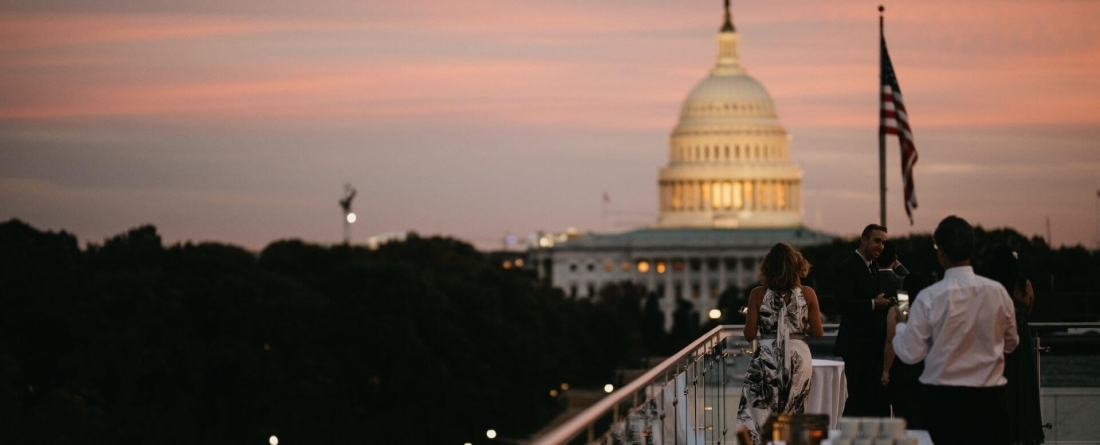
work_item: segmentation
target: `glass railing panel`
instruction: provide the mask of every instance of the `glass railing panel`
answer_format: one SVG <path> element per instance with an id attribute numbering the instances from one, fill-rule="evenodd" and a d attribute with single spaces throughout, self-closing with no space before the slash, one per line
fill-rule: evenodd
<path id="1" fill-rule="evenodd" d="M 573 443 L 656 444 L 694 444 L 717 443 L 732 439 L 735 433 L 737 405 L 740 397 L 740 384 L 751 357 L 752 345 L 744 340 L 739 326 L 727 326 L 717 328 L 627 386 L 609 396 L 602 406 L 595 406 L 577 416 L 576 422 L 567 424 L 539 439 L 536 443 L 564 443 L 563 438 L 587 437 L 583 442 L 573 438 Z M 602 427 L 601 419 L 609 416 L 613 420 L 608 429 Z"/>

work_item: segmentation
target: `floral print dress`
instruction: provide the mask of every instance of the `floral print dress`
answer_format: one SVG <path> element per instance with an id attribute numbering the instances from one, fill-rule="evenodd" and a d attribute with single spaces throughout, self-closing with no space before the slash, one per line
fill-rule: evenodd
<path id="1" fill-rule="evenodd" d="M 800 286 L 791 290 L 789 302 L 785 305 L 781 295 L 772 289 L 767 290 L 759 311 L 757 345 L 745 376 L 738 414 L 738 422 L 748 428 L 754 444 L 759 445 L 767 442 L 761 436 L 761 429 L 770 415 L 783 413 L 790 414 L 803 413 L 809 393 L 812 371 L 812 359 L 808 344 L 801 339 L 808 333 L 809 326 L 807 305 Z"/>

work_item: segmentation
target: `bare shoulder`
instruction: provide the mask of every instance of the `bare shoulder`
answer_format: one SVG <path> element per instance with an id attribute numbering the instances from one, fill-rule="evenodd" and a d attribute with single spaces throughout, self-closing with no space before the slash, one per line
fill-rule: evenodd
<path id="1" fill-rule="evenodd" d="M 803 296 L 808 300 L 812 300 L 816 301 L 817 297 L 816 293 L 812 287 L 808 286 L 802 285 L 801 288 Z"/>
<path id="2" fill-rule="evenodd" d="M 886 318 L 887 316 L 887 323 L 896 323 L 900 318 L 900 312 L 897 306 L 891 306 L 887 311 Z"/>
<path id="3" fill-rule="evenodd" d="M 750 301 L 757 300 L 762 300 L 766 292 L 766 288 L 762 286 L 757 286 L 750 291 L 749 297 Z"/>

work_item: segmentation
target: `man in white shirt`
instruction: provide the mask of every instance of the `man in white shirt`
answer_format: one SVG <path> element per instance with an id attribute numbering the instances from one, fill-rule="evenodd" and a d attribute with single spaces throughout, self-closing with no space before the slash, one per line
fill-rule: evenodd
<path id="1" fill-rule="evenodd" d="M 893 344 L 897 358 L 912 365 L 924 359 L 925 367 L 919 379 L 924 386 L 922 401 L 931 438 L 938 445 L 961 443 L 1003 444 L 1008 442 L 1004 421 L 1004 353 L 1013 351 L 1018 345 L 1013 303 L 1003 286 L 995 281 L 975 275 L 969 261 L 975 247 L 973 230 L 966 220 L 950 215 L 940 223 L 933 235 L 938 261 L 945 270 L 944 279 L 922 291 L 911 308 L 907 324 L 899 322 Z"/>

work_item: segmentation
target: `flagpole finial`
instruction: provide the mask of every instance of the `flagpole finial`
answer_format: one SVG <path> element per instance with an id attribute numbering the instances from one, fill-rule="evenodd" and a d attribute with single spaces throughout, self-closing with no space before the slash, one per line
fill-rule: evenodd
<path id="1" fill-rule="evenodd" d="M 880 39 L 882 38 L 883 34 L 884 16 L 883 14 L 884 10 L 884 6 L 880 4 L 878 7 L 878 10 L 880 14 Z"/>

